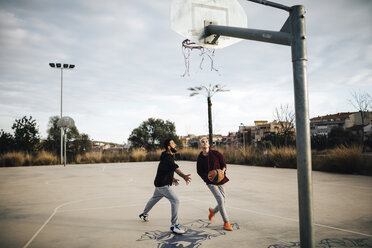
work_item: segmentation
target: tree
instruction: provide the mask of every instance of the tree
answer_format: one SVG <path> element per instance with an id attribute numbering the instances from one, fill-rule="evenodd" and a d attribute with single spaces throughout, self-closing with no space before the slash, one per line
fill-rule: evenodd
<path id="1" fill-rule="evenodd" d="M 14 131 L 14 139 L 16 150 L 30 152 L 34 152 L 38 150 L 40 142 L 39 131 L 36 125 L 36 120 L 33 120 L 31 115 L 28 119 L 25 115 L 22 119 L 16 119 L 14 124 L 13 124 L 12 128 Z"/>
<path id="2" fill-rule="evenodd" d="M 358 136 L 354 134 L 349 130 L 346 130 L 342 127 L 336 126 L 334 127 L 333 127 L 328 135 L 328 142 L 327 146 L 329 147 L 346 146 L 350 146 L 354 145 L 358 143 Z"/>
<path id="3" fill-rule="evenodd" d="M 284 105 L 281 104 L 279 110 L 277 107 L 275 110 L 274 115 L 274 119 L 280 124 L 281 128 L 280 132 L 284 137 L 284 145 L 287 146 L 288 144 L 289 139 L 291 139 L 293 132 L 295 119 L 295 115 L 293 111 L 290 109 L 288 104 Z"/>
<path id="4" fill-rule="evenodd" d="M 78 154 L 82 154 L 86 152 L 91 150 L 91 142 L 87 134 L 79 134 L 77 127 L 66 128 L 66 134 L 67 138 L 66 142 L 67 150 L 72 154 L 70 155 L 75 156 Z M 43 145 L 44 149 L 52 152 L 58 155 L 60 150 L 60 142 L 61 144 L 60 135 L 60 128 L 57 124 L 60 118 L 59 116 L 52 116 L 49 120 L 47 132 L 48 134 L 47 139 Z"/>
<path id="5" fill-rule="evenodd" d="M 92 148 L 92 143 L 87 134 L 81 133 L 83 134 L 79 134 L 78 138 L 72 141 L 71 149 L 73 154 L 75 155 L 79 154 L 81 155 L 85 153 L 90 151 Z"/>
<path id="6" fill-rule="evenodd" d="M 363 147 L 363 151 L 365 151 L 365 146 L 364 141 L 365 137 L 364 132 L 364 127 L 368 125 L 370 121 L 370 115 L 369 111 L 372 106 L 372 99 L 370 95 L 368 94 L 369 93 L 352 91 L 351 93 L 352 99 L 349 99 L 349 101 L 361 114 L 361 123 L 360 127 L 361 131 L 361 140 Z"/>
<path id="7" fill-rule="evenodd" d="M 213 144 L 213 136 L 212 117 L 212 112 L 211 107 L 212 109 L 212 104 L 211 99 L 214 94 L 218 92 L 225 92 L 230 90 L 222 89 L 226 86 L 217 85 L 213 85 L 209 84 L 209 87 L 203 86 L 190 87 L 188 90 L 191 91 L 190 96 L 191 97 L 200 94 L 204 93 L 205 94 L 203 95 L 207 97 L 208 111 L 208 120 L 209 138 L 209 142 L 212 146 Z"/>
<path id="8" fill-rule="evenodd" d="M 14 137 L 9 133 L 3 131 L 5 130 L 1 129 L 0 132 L 0 154 L 8 152 L 13 150 L 14 148 Z"/>
<path id="9" fill-rule="evenodd" d="M 163 142 L 167 139 L 173 139 L 176 144 L 180 147 L 181 143 L 178 136 L 176 135 L 176 131 L 175 124 L 169 121 L 164 121 L 161 119 L 150 118 L 146 121 L 142 122 L 142 124 L 138 127 L 133 130 L 128 139 L 131 143 L 133 148 L 144 148 L 149 151 L 161 148 L 163 147 Z"/>

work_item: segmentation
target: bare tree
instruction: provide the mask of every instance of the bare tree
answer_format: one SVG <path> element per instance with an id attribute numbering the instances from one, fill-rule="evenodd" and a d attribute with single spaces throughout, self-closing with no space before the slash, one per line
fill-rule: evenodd
<path id="1" fill-rule="evenodd" d="M 224 89 L 225 86 L 222 86 L 218 84 L 212 86 L 210 83 L 208 87 L 204 86 L 199 86 L 187 88 L 190 92 L 191 90 L 190 97 L 200 94 L 202 94 L 207 97 L 208 111 L 208 117 L 209 137 L 209 142 L 212 146 L 213 145 L 213 141 L 212 136 L 213 138 L 212 118 L 212 110 L 211 112 L 212 104 L 211 99 L 214 94 L 218 92 L 225 92 L 230 90 Z"/>
<path id="2" fill-rule="evenodd" d="M 360 92 L 357 92 L 353 90 L 351 93 L 352 99 L 349 99 L 349 101 L 353 106 L 356 109 L 360 112 L 361 116 L 361 127 L 360 125 L 362 139 L 363 151 L 365 151 L 364 138 L 364 127 L 368 125 L 370 121 L 367 120 L 370 120 L 370 114 L 369 110 L 371 109 L 372 105 L 372 99 L 370 95 L 368 93 L 359 91 Z"/>
<path id="3" fill-rule="evenodd" d="M 295 116 L 294 111 L 290 108 L 288 104 L 283 105 L 281 104 L 279 110 L 277 107 L 275 110 L 274 114 L 274 118 L 279 124 L 281 128 L 280 134 L 281 132 L 284 136 L 285 146 L 289 145 L 288 144 L 288 139 L 293 131 L 295 120 Z"/>

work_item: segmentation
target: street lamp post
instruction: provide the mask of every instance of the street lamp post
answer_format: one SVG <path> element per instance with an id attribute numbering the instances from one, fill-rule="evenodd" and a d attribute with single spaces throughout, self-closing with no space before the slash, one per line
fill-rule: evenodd
<path id="1" fill-rule="evenodd" d="M 243 126 L 242 135 L 243 133 L 243 143 L 244 153 L 246 149 L 245 142 L 245 127 L 243 123 L 240 123 L 241 126 Z"/>
<path id="2" fill-rule="evenodd" d="M 62 110 L 63 88 L 63 70 L 66 69 L 72 69 L 76 66 L 72 64 L 50 63 L 49 63 L 50 67 L 61 70 L 61 87 L 60 112 L 60 118 L 61 120 L 63 116 L 62 114 Z M 63 141 L 64 137 L 63 131 L 64 133 L 62 126 L 61 128 L 61 135 L 60 156 L 61 164 L 63 164 Z"/>

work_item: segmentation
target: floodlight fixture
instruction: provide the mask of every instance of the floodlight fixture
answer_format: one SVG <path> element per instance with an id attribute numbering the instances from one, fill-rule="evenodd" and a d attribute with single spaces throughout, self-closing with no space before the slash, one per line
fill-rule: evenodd
<path id="1" fill-rule="evenodd" d="M 55 63 L 49 63 L 50 67 L 55 68 Z"/>
<path id="2" fill-rule="evenodd" d="M 61 68 L 61 63 L 58 63 L 56 64 L 57 68 Z"/>
<path id="3" fill-rule="evenodd" d="M 76 65 L 70 64 L 69 67 L 71 69 L 73 69 L 75 66 Z"/>

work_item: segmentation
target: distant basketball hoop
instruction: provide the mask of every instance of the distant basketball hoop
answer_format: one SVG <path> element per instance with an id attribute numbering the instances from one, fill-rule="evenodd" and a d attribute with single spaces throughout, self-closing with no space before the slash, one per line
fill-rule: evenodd
<path id="1" fill-rule="evenodd" d="M 59 119 L 57 123 L 58 127 L 63 128 L 71 128 L 75 126 L 74 120 L 71 117 L 66 116 L 62 117 L 60 120 Z"/>

